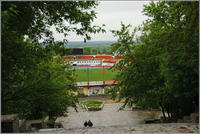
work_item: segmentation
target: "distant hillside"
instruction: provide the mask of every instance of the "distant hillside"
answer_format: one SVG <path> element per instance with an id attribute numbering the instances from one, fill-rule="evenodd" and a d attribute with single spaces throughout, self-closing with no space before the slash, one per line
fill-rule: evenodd
<path id="1" fill-rule="evenodd" d="M 109 46 L 117 41 L 88 41 L 85 43 L 82 41 L 73 41 L 71 42 L 65 43 L 66 46 L 72 48 L 88 47 L 105 47 Z"/>

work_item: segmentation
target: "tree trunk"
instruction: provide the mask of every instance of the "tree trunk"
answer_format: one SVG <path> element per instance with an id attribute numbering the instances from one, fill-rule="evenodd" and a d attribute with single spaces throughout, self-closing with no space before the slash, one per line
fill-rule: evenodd
<path id="1" fill-rule="evenodd" d="M 48 113 L 49 117 L 49 120 L 53 119 L 53 113 L 51 112 Z"/>
<path id="2" fill-rule="evenodd" d="M 171 118 L 170 114 L 170 110 L 169 103 L 167 103 L 167 105 L 165 107 L 166 110 L 168 115 L 168 118 Z"/>
<path id="3" fill-rule="evenodd" d="M 164 108 L 162 104 L 160 102 L 159 104 L 161 107 L 163 116 L 166 121 L 166 118 Z"/>

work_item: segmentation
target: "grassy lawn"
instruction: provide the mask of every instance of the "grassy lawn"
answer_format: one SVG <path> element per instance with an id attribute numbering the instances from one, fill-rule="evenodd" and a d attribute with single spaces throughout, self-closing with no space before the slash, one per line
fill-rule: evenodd
<path id="1" fill-rule="evenodd" d="M 89 81 L 103 81 L 110 80 L 114 80 L 114 76 L 117 74 L 117 71 L 113 71 L 108 69 L 105 69 L 105 75 L 103 75 L 103 69 L 89 69 Z M 77 82 L 84 82 L 88 81 L 88 70 L 86 69 L 79 69 L 81 70 L 77 70 L 75 71 L 76 79 Z"/>
<path id="2" fill-rule="evenodd" d="M 97 100 L 87 100 L 80 103 L 81 104 L 88 106 L 86 107 L 94 108 L 98 108 L 100 106 L 102 106 L 100 105 L 104 102 Z"/>

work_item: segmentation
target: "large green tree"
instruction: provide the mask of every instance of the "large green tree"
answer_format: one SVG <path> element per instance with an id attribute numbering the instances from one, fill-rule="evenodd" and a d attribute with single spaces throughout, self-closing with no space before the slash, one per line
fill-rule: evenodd
<path id="1" fill-rule="evenodd" d="M 74 103 L 77 100 L 73 93 L 75 89 L 73 77 L 72 73 L 69 69 L 65 71 L 66 66 L 64 66 L 62 62 L 57 59 L 53 59 L 54 55 L 58 54 L 62 55 L 63 46 L 59 42 L 55 43 L 52 31 L 51 26 L 55 28 L 57 32 L 61 33 L 67 36 L 71 30 L 79 35 L 83 35 L 87 41 L 90 37 L 89 34 L 104 31 L 98 26 L 92 26 L 91 23 L 96 17 L 95 13 L 93 9 L 97 6 L 97 2 L 92 1 L 88 2 L 79 1 L 55 2 L 42 1 L 34 2 L 8 2 L 2 2 L 2 10 L 1 14 L 2 18 L 2 31 L 1 29 L 2 40 L 1 44 L 2 52 L 1 59 L 2 57 L 2 92 L 1 96 L 2 100 L 2 114 L 19 113 L 20 118 L 37 119 L 47 115 L 51 118 L 61 115 L 66 110 L 68 106 L 75 106 Z M 38 41 L 43 41 L 47 44 L 55 44 L 51 46 L 44 46 L 39 44 Z"/>
<path id="2" fill-rule="evenodd" d="M 141 36 L 137 37 L 137 43 L 133 42 L 134 34 L 129 34 L 129 27 L 122 25 L 122 29 L 118 31 L 113 31 L 114 35 L 119 37 L 118 41 L 119 42 L 113 45 L 113 51 L 125 58 L 117 64 L 115 68 L 122 70 L 117 78 L 119 82 L 113 93 L 117 90 L 120 98 L 126 98 L 126 103 L 134 103 L 145 108 L 162 108 L 164 118 L 167 111 L 169 118 L 176 119 L 189 114 L 192 112 L 198 112 L 199 102 L 198 104 L 199 92 L 198 87 L 199 83 L 198 78 L 198 51 L 199 43 L 198 45 L 199 29 L 199 13 L 198 2 L 158 2 L 156 3 L 152 2 L 148 5 L 144 7 L 143 13 L 149 17 L 149 18 L 142 26 L 137 29 L 141 32 Z"/>
<path id="3" fill-rule="evenodd" d="M 98 32 L 102 31 L 101 27 L 97 26 L 92 26 L 91 23 L 96 17 L 96 13 L 93 9 L 99 4 L 93 1 L 87 2 L 80 1 L 76 2 L 72 2 L 68 1 L 66 2 L 60 1 L 62 2 L 56 1 L 39 1 L 37 2 L 2 2 L 2 20 L 3 24 L 8 24 L 4 27 L 4 30 L 10 30 L 19 32 L 24 35 L 27 35 L 33 41 L 39 41 L 39 39 L 43 39 L 49 42 L 53 40 L 52 30 L 50 29 L 53 25 L 56 31 L 66 36 L 68 35 L 70 31 L 74 31 L 79 35 L 84 35 L 86 39 L 90 39 L 89 34 Z"/>

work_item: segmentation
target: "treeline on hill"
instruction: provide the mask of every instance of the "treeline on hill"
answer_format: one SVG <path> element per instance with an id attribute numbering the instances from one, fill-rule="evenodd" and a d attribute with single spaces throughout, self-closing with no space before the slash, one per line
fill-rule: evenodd
<path id="1" fill-rule="evenodd" d="M 2 49 L 2 73 L 1 112 L 3 114 L 18 114 L 20 119 L 40 119 L 48 115 L 50 119 L 54 119 L 58 116 L 62 115 L 67 109 L 70 106 L 76 107 L 75 104 L 77 98 L 74 93 L 77 89 L 74 82 L 75 82 L 71 69 L 64 69 L 70 67 L 67 65 L 63 65 L 60 58 L 55 59 L 52 57 L 58 54 L 62 55 L 63 47 L 59 42 L 55 43 L 50 28 L 53 24 L 57 31 L 66 35 L 67 35 L 69 31 L 73 31 L 79 35 L 84 35 L 85 40 L 90 39 L 89 33 L 104 32 L 102 28 L 98 26 L 91 26 L 92 21 L 96 15 L 93 9 L 97 6 L 97 2 L 85 2 L 81 1 L 77 2 L 47 2 L 42 1 L 34 2 L 2 2 L 2 10 L 1 14 L 2 18 L 2 43 L 1 41 Z M 53 44 L 51 45 L 43 46 L 39 44 L 39 40 L 43 40 L 49 44 Z M 81 24 L 81 28 L 73 27 L 73 24 Z M 69 26 L 62 25 L 65 20 L 71 25 Z"/>
<path id="2" fill-rule="evenodd" d="M 50 44 L 46 45 L 43 43 L 39 43 L 48 50 L 54 50 L 56 56 L 57 55 L 64 56 L 68 55 L 72 55 L 73 53 L 73 47 L 69 47 L 65 45 L 64 44 L 64 43 L 60 41 L 57 41 Z M 83 55 L 90 55 L 105 54 L 112 54 L 111 47 L 111 45 L 102 45 L 104 46 L 90 47 L 83 47 Z"/>
<path id="3" fill-rule="evenodd" d="M 111 50 L 110 47 L 111 49 L 111 44 L 115 43 L 117 41 L 92 41 L 84 42 L 78 41 L 74 41 L 72 42 L 66 42 L 64 43 L 66 47 L 70 49 L 71 48 L 83 48 L 83 54 L 85 55 L 89 55 L 104 54 L 112 54 Z"/>
<path id="4" fill-rule="evenodd" d="M 105 54 L 112 54 L 111 49 L 110 51 L 110 46 L 105 47 L 103 46 L 101 47 L 84 47 L 83 50 L 83 54 L 86 55 L 90 55 Z"/>
<path id="5" fill-rule="evenodd" d="M 199 3 L 196 1 L 191 2 L 181 1 L 179 2 L 153 2 L 144 8 L 143 13 L 151 18 L 144 22 L 142 26 L 135 28 L 133 33 L 129 33 L 130 25 L 126 26 L 123 23 L 121 30 L 112 30 L 113 34 L 118 37 L 118 42 L 112 45 L 112 51 L 123 56 L 124 59 L 114 66 L 115 68 L 121 71 L 116 78 L 118 81 L 118 85 L 113 89 L 111 91 L 113 98 L 118 97 L 119 99 L 126 98 L 125 104 L 135 104 L 145 109 L 159 108 L 162 109 L 163 117 L 172 120 L 176 120 L 193 112 L 198 112 L 199 108 L 199 67 L 198 69 L 199 61 L 198 57 L 199 39 Z M 136 31 L 140 31 L 141 36 L 135 36 Z M 136 37 L 138 43 L 132 42 Z"/>

